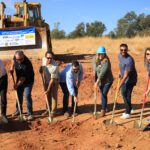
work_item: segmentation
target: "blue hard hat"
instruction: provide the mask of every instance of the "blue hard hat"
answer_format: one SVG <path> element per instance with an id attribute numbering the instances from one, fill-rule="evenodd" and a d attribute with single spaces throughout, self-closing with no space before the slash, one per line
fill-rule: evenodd
<path id="1" fill-rule="evenodd" d="M 106 54 L 106 50 L 104 46 L 100 46 L 99 48 L 98 46 L 97 53 L 98 54 Z"/>

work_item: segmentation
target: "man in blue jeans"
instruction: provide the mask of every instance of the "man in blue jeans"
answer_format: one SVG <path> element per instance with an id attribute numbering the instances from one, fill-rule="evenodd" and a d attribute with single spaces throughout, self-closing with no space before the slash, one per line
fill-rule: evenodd
<path id="1" fill-rule="evenodd" d="M 131 112 L 132 108 L 131 97 L 133 89 L 137 82 L 137 73 L 136 71 L 134 59 L 128 54 L 128 48 L 127 44 L 121 44 L 120 47 L 120 53 L 118 57 L 119 59 L 119 66 L 120 70 L 121 80 L 119 87 L 119 91 L 117 92 L 119 92 L 121 88 L 121 94 L 122 94 L 125 105 L 125 107 L 126 111 L 122 114 L 121 118 L 126 119 L 131 117 Z"/>
<path id="2" fill-rule="evenodd" d="M 69 99 L 69 92 L 72 97 L 72 113 L 73 111 L 74 105 L 74 101 L 78 102 L 78 89 L 80 85 L 81 80 L 83 79 L 83 69 L 81 64 L 77 61 L 73 61 L 71 65 L 71 63 L 66 66 L 60 73 L 60 85 L 64 95 L 63 98 L 63 113 L 65 117 L 69 117 L 68 107 Z"/>
<path id="3" fill-rule="evenodd" d="M 21 112 L 22 111 L 23 97 L 23 93 L 25 93 L 25 95 L 27 103 L 27 110 L 28 116 L 27 120 L 32 120 L 33 118 L 32 100 L 31 94 L 34 81 L 34 73 L 32 64 L 30 60 L 24 55 L 23 51 L 16 51 L 11 68 L 10 73 L 13 74 L 15 68 L 15 70 L 17 78 L 17 80 L 14 86 L 14 89 L 17 90 L 19 100 L 21 108 Z M 12 115 L 14 116 L 19 115 L 18 109 L 18 105 L 16 103 L 16 112 Z"/>

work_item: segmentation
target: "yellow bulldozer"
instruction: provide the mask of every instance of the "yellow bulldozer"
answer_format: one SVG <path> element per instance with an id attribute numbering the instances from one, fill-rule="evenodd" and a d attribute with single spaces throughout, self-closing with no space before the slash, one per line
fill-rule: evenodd
<path id="1" fill-rule="evenodd" d="M 17 2 L 14 4 L 15 10 L 16 8 L 16 13 L 11 16 L 12 15 L 5 15 L 5 10 L 6 6 L 2 1 L 0 4 L 0 58 L 3 59 L 8 59 L 12 58 L 16 50 L 23 50 L 27 56 L 34 58 L 39 58 L 43 57 L 45 52 L 48 51 L 52 51 L 52 46 L 51 42 L 50 29 L 48 24 L 42 19 L 41 10 L 41 4 L 36 2 L 26 2 L 25 0 L 22 2 Z"/>

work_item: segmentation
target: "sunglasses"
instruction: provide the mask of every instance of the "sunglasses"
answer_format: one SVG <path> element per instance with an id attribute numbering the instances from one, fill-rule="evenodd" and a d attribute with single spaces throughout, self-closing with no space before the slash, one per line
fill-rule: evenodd
<path id="1" fill-rule="evenodd" d="M 53 59 L 50 57 L 49 57 L 45 57 L 49 60 Z"/>
<path id="2" fill-rule="evenodd" d="M 146 56 L 149 56 L 150 54 L 150 53 L 146 53 Z"/>
<path id="3" fill-rule="evenodd" d="M 15 60 L 17 61 L 22 61 L 24 59 L 22 58 L 18 59 Z"/>
<path id="4" fill-rule="evenodd" d="M 126 49 L 120 49 L 121 52 L 124 52 L 122 51 L 126 52 L 128 50 Z"/>

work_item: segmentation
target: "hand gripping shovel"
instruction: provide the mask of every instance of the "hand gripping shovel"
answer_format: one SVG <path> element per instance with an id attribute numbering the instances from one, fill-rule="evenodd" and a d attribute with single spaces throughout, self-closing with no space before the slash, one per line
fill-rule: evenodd
<path id="1" fill-rule="evenodd" d="M 74 107 L 73 115 L 72 119 L 72 123 L 75 123 L 75 116 L 77 103 L 75 100 L 74 104 L 75 102 Z"/>
<path id="2" fill-rule="evenodd" d="M 8 122 L 8 120 L 2 115 L 1 104 L 1 99 L 0 101 L 0 124 L 7 124 Z"/>
<path id="3" fill-rule="evenodd" d="M 52 117 L 54 116 L 52 116 L 50 108 L 47 94 L 45 94 L 45 98 L 47 107 L 49 113 L 48 122 L 53 122 L 58 121 L 54 118 Z M 41 74 L 43 85 L 45 92 L 46 90 L 44 79 L 42 74 Z"/>
<path id="4" fill-rule="evenodd" d="M 110 119 L 104 120 L 104 124 L 109 125 L 117 125 L 117 124 L 114 120 L 115 111 L 116 107 L 116 104 L 118 96 L 118 90 L 120 83 L 121 79 L 119 76 L 117 83 L 117 87 L 114 100 L 114 104 L 112 114 L 112 118 Z"/>
<path id="5" fill-rule="evenodd" d="M 15 89 L 16 98 L 18 107 L 19 115 L 19 119 L 21 122 L 26 121 L 26 117 L 24 116 L 23 115 L 21 111 L 20 103 L 19 100 L 17 91 Z M 13 74 L 11 74 L 12 76 L 13 82 L 15 86 L 15 80 Z"/>
<path id="6" fill-rule="evenodd" d="M 142 122 L 143 118 L 143 114 L 145 105 L 145 102 L 147 98 L 147 96 L 145 95 L 142 103 L 142 107 L 140 116 L 140 120 L 138 120 L 134 121 L 134 126 L 133 124 L 134 128 L 144 129 L 143 130 L 147 127 L 147 124 L 143 124 Z M 144 91 L 147 91 L 149 84 L 150 79 L 149 77 L 147 81 L 146 90 Z"/>

